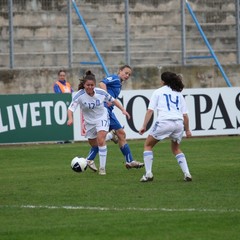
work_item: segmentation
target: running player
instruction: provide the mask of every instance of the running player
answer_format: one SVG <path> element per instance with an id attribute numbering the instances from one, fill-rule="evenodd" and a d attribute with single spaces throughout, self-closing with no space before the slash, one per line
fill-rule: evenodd
<path id="1" fill-rule="evenodd" d="M 126 140 L 126 134 L 123 127 L 118 120 L 115 115 L 113 111 L 114 108 L 114 104 L 105 104 L 106 107 L 108 111 L 110 118 L 110 126 L 109 130 L 112 134 L 116 134 L 118 138 L 118 141 L 119 147 L 121 151 L 125 158 L 125 165 L 127 169 L 134 168 L 140 168 L 144 166 L 144 164 L 133 159 L 133 157 L 129 146 Z M 113 97 L 117 99 L 120 93 L 122 87 L 122 83 L 128 80 L 132 73 L 132 68 L 128 65 L 124 65 L 119 68 L 118 74 L 113 74 L 105 78 L 100 82 L 99 86 L 106 91 Z M 89 162 L 89 167 L 95 167 L 94 160 L 94 159 L 97 154 L 97 149 L 92 148 L 89 153 L 88 159 L 92 161 Z"/>
<path id="2" fill-rule="evenodd" d="M 130 118 L 129 114 L 128 114 L 119 101 L 115 99 L 108 93 L 102 89 L 96 87 L 96 82 L 95 75 L 91 71 L 87 71 L 86 74 L 82 80 L 80 85 L 80 89 L 73 98 L 73 99 L 68 109 L 68 119 L 67 123 L 69 126 L 73 124 L 73 113 L 79 104 L 82 111 L 84 119 L 86 131 L 85 137 L 88 138 L 88 141 L 92 148 L 96 149 L 97 147 L 99 154 L 99 165 L 100 163 L 99 174 L 102 175 L 106 175 L 106 166 L 107 148 L 105 139 L 108 131 L 110 122 L 108 112 L 104 105 L 105 102 L 109 102 L 114 104 L 121 110 L 123 114 Z"/>

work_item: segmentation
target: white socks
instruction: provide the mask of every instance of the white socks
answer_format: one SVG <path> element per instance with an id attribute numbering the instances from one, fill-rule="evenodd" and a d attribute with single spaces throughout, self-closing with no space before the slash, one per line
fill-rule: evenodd
<path id="1" fill-rule="evenodd" d="M 153 155 L 153 152 L 151 151 L 144 151 L 143 154 L 144 162 L 145 166 L 146 174 L 148 174 L 152 173 Z M 190 174 L 188 166 L 184 153 L 180 153 L 175 156 L 181 169 L 184 174 Z"/>
<path id="2" fill-rule="evenodd" d="M 99 160 L 100 168 L 104 168 L 104 170 L 106 166 L 107 150 L 107 146 L 105 145 L 106 146 L 98 147 L 99 149 Z"/>
<path id="3" fill-rule="evenodd" d="M 108 132 L 106 136 L 106 141 L 108 141 L 112 139 L 113 137 L 112 133 L 110 132 Z"/>
<path id="4" fill-rule="evenodd" d="M 153 156 L 153 152 L 151 151 L 144 151 L 143 154 L 144 161 L 146 173 L 146 175 L 150 173 L 152 173 Z"/>
<path id="5" fill-rule="evenodd" d="M 179 166 L 180 166 L 183 173 L 186 174 L 190 174 L 188 166 L 184 153 L 179 153 L 181 154 L 178 154 L 175 156 L 178 162 Z"/>

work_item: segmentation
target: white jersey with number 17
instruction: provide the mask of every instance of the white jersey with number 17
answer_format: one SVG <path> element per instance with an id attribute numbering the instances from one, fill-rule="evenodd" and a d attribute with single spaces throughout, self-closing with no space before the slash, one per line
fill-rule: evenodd
<path id="1" fill-rule="evenodd" d="M 85 123 L 94 124 L 100 120 L 98 119 L 102 119 L 103 116 L 107 116 L 108 119 L 108 114 L 107 110 L 104 106 L 104 102 L 113 102 L 115 99 L 108 93 L 102 89 L 98 88 L 94 88 L 94 95 L 92 96 L 88 95 L 84 89 L 79 90 L 73 98 L 73 99 L 68 109 L 74 112 L 79 104 L 82 111 Z"/>

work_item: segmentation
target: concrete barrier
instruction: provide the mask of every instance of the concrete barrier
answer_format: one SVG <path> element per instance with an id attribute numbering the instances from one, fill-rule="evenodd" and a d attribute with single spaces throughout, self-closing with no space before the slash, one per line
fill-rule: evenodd
<path id="1" fill-rule="evenodd" d="M 164 66 L 158 65 L 160 66 L 138 67 L 134 67 L 132 76 L 127 83 L 123 85 L 123 89 L 154 89 L 160 87 L 160 76 L 163 71 L 172 71 L 183 75 L 184 83 L 186 88 L 206 88 L 227 87 L 227 85 L 219 70 L 216 66 Z M 53 85 L 57 78 L 57 73 L 60 68 L 42 68 L 32 69 L 4 70 L 0 70 L 0 94 L 22 94 L 45 93 L 53 93 Z M 79 78 L 82 77 L 87 69 L 91 69 L 95 74 L 98 82 L 105 76 L 103 69 L 98 66 L 84 66 L 67 69 L 67 78 L 73 86 L 73 87 L 76 92 L 79 82 Z M 223 67 L 232 85 L 236 87 L 240 85 L 240 69 L 239 65 L 227 65 Z M 117 73 L 118 68 L 108 68 L 109 73 Z"/>

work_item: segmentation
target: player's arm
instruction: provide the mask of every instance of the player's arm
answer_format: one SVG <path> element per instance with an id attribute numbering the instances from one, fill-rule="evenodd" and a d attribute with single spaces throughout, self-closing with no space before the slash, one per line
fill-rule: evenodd
<path id="1" fill-rule="evenodd" d="M 113 103 L 114 103 L 115 106 L 119 108 L 122 112 L 122 113 L 128 117 L 129 120 L 130 118 L 130 116 L 128 112 L 124 109 L 122 105 L 118 100 L 114 99 Z"/>
<path id="2" fill-rule="evenodd" d="M 189 120 L 187 107 L 186 102 L 183 96 L 184 95 L 181 95 L 182 101 L 181 99 L 182 105 L 182 106 L 181 110 L 183 114 L 183 120 L 184 128 L 186 135 L 186 137 L 191 137 L 192 134 L 191 133 L 189 126 Z"/>
<path id="3" fill-rule="evenodd" d="M 101 82 L 100 81 L 99 86 L 100 88 L 106 91 L 107 91 L 107 87 L 105 83 Z"/>
<path id="4" fill-rule="evenodd" d="M 186 135 L 186 137 L 191 137 L 191 135 L 192 135 L 190 130 L 189 127 L 189 119 L 188 114 L 183 114 L 184 128 Z"/>
<path id="5" fill-rule="evenodd" d="M 67 112 L 68 118 L 67 125 L 70 126 L 73 124 L 73 113 L 69 108 Z"/>
<path id="6" fill-rule="evenodd" d="M 146 132 L 147 125 L 151 118 L 153 114 L 153 110 L 152 109 L 148 109 L 145 115 L 144 122 L 142 127 L 139 131 L 140 136 L 141 135 L 145 132 Z"/>
<path id="7" fill-rule="evenodd" d="M 107 92 L 107 87 L 105 83 L 104 82 L 100 82 L 99 85 L 99 87 Z M 107 106 L 109 107 L 113 105 L 113 103 L 109 102 L 107 102 Z"/>

